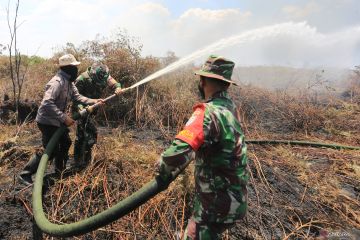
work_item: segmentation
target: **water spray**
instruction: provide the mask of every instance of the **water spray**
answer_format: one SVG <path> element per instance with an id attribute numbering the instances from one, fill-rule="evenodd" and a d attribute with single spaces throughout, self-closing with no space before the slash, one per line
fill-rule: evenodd
<path id="1" fill-rule="evenodd" d="M 243 33 L 219 40 L 182 58 L 162 69 L 152 74 L 127 88 L 123 89 L 123 92 L 130 90 L 160 77 L 171 72 L 192 62 L 208 54 L 213 53 L 222 49 L 236 45 L 242 45 L 246 43 L 255 41 L 270 37 L 275 37 L 279 35 L 289 35 L 298 36 L 299 34 L 298 28 L 306 26 L 306 22 L 297 23 L 289 22 L 260 28 L 253 30 L 247 31 Z M 98 103 L 91 106 L 86 110 L 84 108 L 80 113 L 83 117 L 87 112 L 90 113 L 95 109 L 101 105 L 101 103 Z M 104 103 L 116 97 L 116 93 L 104 99 Z"/>
<path id="2" fill-rule="evenodd" d="M 67 128 L 66 126 L 61 126 L 55 133 L 49 142 L 41 159 L 37 171 L 33 190 L 32 199 L 33 212 L 35 221 L 40 230 L 52 236 L 63 237 L 69 237 L 84 234 L 111 223 L 134 210 L 162 191 L 166 189 L 171 182 L 183 171 L 190 162 L 178 169 L 173 173 L 172 177 L 165 181 L 161 177 L 157 176 L 132 195 L 121 201 L 112 207 L 102 212 L 90 217 L 77 222 L 65 224 L 59 224 L 51 223 L 47 218 L 44 212 L 42 198 L 43 179 L 49 157 L 52 153 L 60 138 Z M 127 88 L 123 89 L 123 93 L 177 69 L 193 61 L 198 58 L 210 53 L 232 45 L 245 43 L 268 37 L 276 36 L 280 34 L 298 34 L 294 26 L 299 25 L 304 25 L 304 23 L 295 24 L 293 23 L 286 23 L 252 30 L 229 38 L 223 39 L 212 44 L 189 55 L 160 70 Z M 297 145 L 317 147 L 328 147 L 337 149 L 360 150 L 360 147 L 345 146 L 333 144 L 315 143 L 310 142 L 294 141 L 258 140 L 248 140 L 247 143 L 252 144 L 282 144 Z M 82 116 L 93 111 L 103 103 L 98 103 L 91 106 L 74 116 L 74 120 L 78 119 Z M 106 102 L 116 97 L 116 93 L 103 100 Z"/>

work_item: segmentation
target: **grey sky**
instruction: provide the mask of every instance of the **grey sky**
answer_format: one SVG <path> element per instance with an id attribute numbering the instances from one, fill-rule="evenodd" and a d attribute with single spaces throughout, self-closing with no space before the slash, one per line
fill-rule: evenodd
<path id="1" fill-rule="evenodd" d="M 355 0 L 319 0 L 315 1 L 299 0 L 288 1 L 280 0 L 267 1 L 253 0 L 238 1 L 232 0 L 219 1 L 211 0 L 191 0 L 176 1 L 154 0 L 150 1 L 134 0 L 104 0 L 100 1 L 88 0 L 22 0 L 20 11 L 20 19 L 25 21 L 19 31 L 19 40 L 21 52 L 31 55 L 36 53 L 43 56 L 51 56 L 54 47 L 63 45 L 67 42 L 78 44 L 83 41 L 93 39 L 98 33 L 104 36 L 109 36 L 118 28 L 124 28 L 128 30 L 129 34 L 137 37 L 144 45 L 144 55 L 162 56 L 169 50 L 174 51 L 177 55 L 184 56 L 195 50 L 220 39 L 239 34 L 256 28 L 289 22 L 294 22 L 291 28 L 296 29 L 296 33 L 291 35 L 286 33 L 233 47 L 216 52 L 235 58 L 242 65 L 278 65 L 301 66 L 329 66 L 350 67 L 360 63 L 360 2 Z M 8 0 L 0 0 L 0 43 L 7 43 L 9 39 L 7 28 L 5 10 Z"/>

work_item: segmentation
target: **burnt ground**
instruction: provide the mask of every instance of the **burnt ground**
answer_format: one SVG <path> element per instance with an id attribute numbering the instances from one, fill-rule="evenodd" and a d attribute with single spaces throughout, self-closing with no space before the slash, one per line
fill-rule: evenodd
<path id="1" fill-rule="evenodd" d="M 1 174 L 0 183 L 0 210 L 1 214 L 0 221 L 0 239 L 28 239 L 31 234 L 31 230 L 32 226 L 31 221 L 31 214 L 29 204 L 29 200 L 31 197 L 31 188 L 19 185 L 16 181 L 16 175 L 21 167 L 29 157 L 31 153 L 31 149 L 28 147 L 19 147 L 18 138 L 13 138 L 2 142 L 0 145 L 0 170 Z"/>
<path id="2" fill-rule="evenodd" d="M 32 227 L 31 216 L 24 208 L 23 200 L 20 198 L 15 197 L 9 198 L 1 199 L 0 204 L 0 210 L 1 214 L 0 223 L 1 228 L 0 231 L 0 239 L 31 239 L 31 231 Z"/>
<path id="3" fill-rule="evenodd" d="M 343 165 L 340 161 L 359 162 L 359 155 L 352 155 L 352 153 L 336 152 L 332 150 L 294 147 L 273 147 L 261 148 L 254 146 L 251 151 L 252 159 L 249 164 L 252 171 L 252 179 L 249 190 L 249 213 L 243 227 L 230 231 L 231 239 L 237 239 L 241 236 L 247 236 L 251 239 L 308 239 L 317 237 L 324 231 L 349 234 L 352 238 L 343 238 L 352 240 L 355 236 L 354 230 L 359 228 L 358 208 L 359 190 L 359 178 L 352 178 L 343 173 L 334 173 L 332 168 L 339 168 L 335 165 Z M 343 211 L 350 206 L 355 213 Z"/>
<path id="4" fill-rule="evenodd" d="M 224 239 L 340 239 L 334 237 L 341 236 L 345 239 L 359 239 L 360 219 L 360 176 L 360 151 L 351 151 L 284 146 L 261 146 L 249 145 L 249 167 L 252 171 L 249 186 L 249 211 L 246 219 L 224 234 Z M 45 211 L 49 213 L 49 219 L 58 223 L 75 221 L 98 212 L 114 204 L 136 190 L 153 177 L 153 163 L 168 143 L 159 131 L 137 131 L 126 129 L 102 129 L 101 134 L 93 162 L 87 169 L 55 184 L 47 193 L 44 199 Z M 184 175 L 171 184 L 170 188 L 145 204 L 140 208 L 109 226 L 74 239 L 176 239 L 174 233 L 182 231 L 191 212 L 192 191 L 193 187 L 192 165 Z M 28 125 L 17 140 L 3 141 L 0 147 L 0 213 L 0 239 L 32 239 L 31 189 L 20 185 L 16 180 L 16 176 L 33 152 L 32 146 L 37 146 L 39 136 L 33 125 Z"/>

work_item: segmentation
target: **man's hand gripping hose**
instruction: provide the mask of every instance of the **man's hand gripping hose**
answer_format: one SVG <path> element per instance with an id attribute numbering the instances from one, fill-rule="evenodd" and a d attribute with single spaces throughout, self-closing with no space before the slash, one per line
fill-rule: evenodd
<path id="1" fill-rule="evenodd" d="M 79 111 L 79 116 L 75 120 L 79 118 L 82 118 L 88 115 L 89 114 L 91 114 L 94 110 L 98 108 L 105 103 L 114 98 L 117 96 L 121 95 L 119 94 L 113 94 L 108 97 L 104 99 L 102 100 L 104 101 L 100 101 Z M 122 88 L 121 94 L 129 90 L 131 88 L 124 88 L 123 90 Z"/>

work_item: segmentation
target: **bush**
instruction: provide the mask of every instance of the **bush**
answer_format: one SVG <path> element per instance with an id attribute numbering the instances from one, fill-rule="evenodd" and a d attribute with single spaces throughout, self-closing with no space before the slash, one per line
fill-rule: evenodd
<path id="1" fill-rule="evenodd" d="M 307 93 L 299 93 L 298 95 L 290 94 L 285 91 L 279 91 L 275 92 L 248 86 L 243 86 L 238 90 L 232 89 L 231 93 L 237 105 L 239 106 L 244 126 L 257 126 L 250 130 L 265 130 L 275 132 L 302 132 L 307 134 L 313 131 L 316 131 L 324 127 L 325 113 L 325 109 L 323 105 L 311 101 L 311 96 Z"/>

